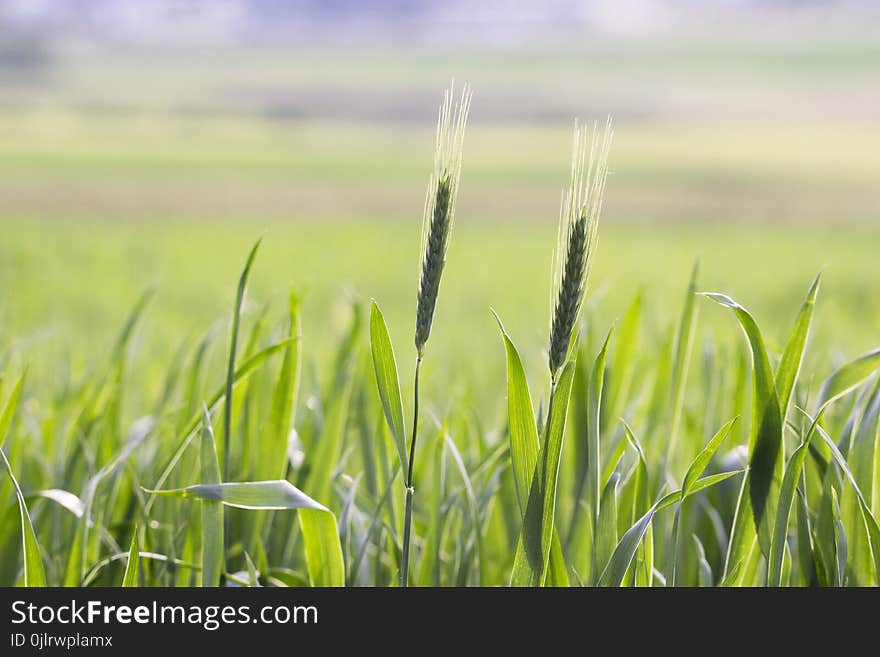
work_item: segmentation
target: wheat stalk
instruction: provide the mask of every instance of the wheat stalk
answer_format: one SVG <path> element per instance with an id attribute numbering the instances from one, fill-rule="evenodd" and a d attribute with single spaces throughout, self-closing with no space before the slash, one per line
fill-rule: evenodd
<path id="1" fill-rule="evenodd" d="M 551 322 L 549 345 L 549 367 L 554 383 L 566 359 L 573 330 L 578 318 L 587 286 L 587 282 L 598 237 L 598 227 L 608 170 L 608 156 L 613 132 L 610 116 L 601 135 L 595 122 L 590 132 L 583 124 L 575 121 L 570 183 L 562 198 L 558 228 L 557 245 L 554 253 Z"/>
<path id="2" fill-rule="evenodd" d="M 440 109 L 436 136 L 434 169 L 430 177 L 424 208 L 421 249 L 421 269 L 418 293 L 415 333 L 415 345 L 420 359 L 423 355 L 426 343 L 430 335 L 440 282 L 445 264 L 449 241 L 454 222 L 454 213 L 461 172 L 462 148 L 469 108 L 472 94 L 468 86 L 464 85 L 459 101 L 453 102 L 454 85 L 444 94 L 444 101 Z"/>
<path id="3" fill-rule="evenodd" d="M 414 405 L 412 431 L 405 484 L 406 490 L 403 547 L 400 576 L 401 587 L 408 586 L 408 573 L 414 488 L 413 484 L 414 456 L 417 437 L 419 402 L 419 372 L 427 341 L 430 335 L 439 288 L 454 220 L 454 212 L 461 171 L 463 138 L 472 94 L 468 86 L 464 85 L 458 103 L 453 102 L 454 82 L 445 93 L 439 113 L 435 144 L 434 168 L 429 180 L 423 215 L 420 272 L 414 341 L 417 353 L 414 377 Z"/>

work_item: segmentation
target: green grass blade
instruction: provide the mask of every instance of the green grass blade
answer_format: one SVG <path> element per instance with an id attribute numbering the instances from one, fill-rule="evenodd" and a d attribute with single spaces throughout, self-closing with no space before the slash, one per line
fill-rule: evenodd
<path id="1" fill-rule="evenodd" d="M 734 417 L 719 429 L 702 450 L 698 453 L 689 466 L 684 479 L 681 490 L 681 503 L 688 496 L 692 488 L 715 454 L 729 434 L 731 429 L 738 417 Z M 675 586 L 677 582 L 678 562 L 678 557 L 680 550 L 680 534 L 681 516 L 683 504 L 680 504 L 676 511 L 673 526 L 672 544 L 673 548 L 670 556 L 672 564 L 671 571 L 671 585 Z"/>
<path id="2" fill-rule="evenodd" d="M 737 475 L 745 472 L 745 470 L 733 470 L 705 476 L 695 481 L 686 495 L 682 496 L 682 492 L 680 489 L 664 495 L 655 505 L 657 511 L 662 510 L 681 502 L 690 497 L 700 492 L 723 482 Z"/>
<path id="3" fill-rule="evenodd" d="M 638 547 L 646 533 L 656 512 L 680 502 L 682 498 L 680 489 L 668 494 L 655 503 L 623 536 L 618 543 L 609 561 L 599 578 L 598 585 L 616 587 L 620 586 L 631 563 Z M 695 482 L 690 491 L 689 496 L 718 484 L 744 471 L 731 471 L 703 477 Z"/>
<path id="4" fill-rule="evenodd" d="M 601 501 L 601 508 L 595 536 L 595 546 L 593 553 L 596 565 L 591 571 L 595 572 L 602 572 L 607 564 L 618 542 L 617 526 L 618 522 L 617 491 L 620 475 L 615 473 L 603 489 Z"/>
<path id="5" fill-rule="evenodd" d="M 877 348 L 840 367 L 823 382 L 819 393 L 817 406 L 821 408 L 840 398 L 860 385 L 877 370 L 880 369 L 880 348 Z"/>
<path id="6" fill-rule="evenodd" d="M 218 501 L 228 506 L 250 510 L 278 510 L 308 508 L 326 510 L 326 508 L 285 480 L 275 480 L 273 481 L 247 482 L 228 482 L 213 484 L 199 484 L 177 489 L 149 491 L 164 496 L 214 501 Z"/>
<path id="7" fill-rule="evenodd" d="M 697 323 L 698 309 L 695 300 L 699 270 L 699 262 L 695 261 L 693 267 L 676 336 L 671 377 L 671 423 L 663 461 L 665 468 L 670 461 L 674 464 L 677 457 L 678 438 L 684 402 L 684 392 L 693 344 L 693 334 Z"/>
<path id="8" fill-rule="evenodd" d="M 341 587 L 345 585 L 345 569 L 341 544 L 335 517 L 329 510 L 310 507 L 301 507 L 298 512 L 304 542 L 309 579 L 311 586 L 332 587 Z"/>
<path id="9" fill-rule="evenodd" d="M 847 553 L 847 539 L 843 522 L 841 516 L 840 504 L 836 490 L 832 487 L 831 491 L 832 499 L 832 507 L 834 543 L 836 559 L 835 582 L 838 587 L 844 587 L 846 579 Z"/>
<path id="10" fill-rule="evenodd" d="M 647 532 L 657 509 L 656 505 L 650 508 L 622 537 L 618 543 L 598 581 L 598 586 L 619 587 L 623 581 L 627 571 L 639 545 Z"/>
<path id="11" fill-rule="evenodd" d="M 18 379 L 0 413 L 0 448 L 4 445 L 6 436 L 10 428 L 19 403 L 24 380 L 27 372 L 23 372 Z"/>
<path id="12" fill-rule="evenodd" d="M 552 394 L 545 441 L 542 447 L 530 488 L 529 497 L 515 556 L 511 580 L 512 586 L 543 586 L 545 582 L 554 526 L 558 474 L 561 450 L 563 445 L 568 405 L 574 374 L 574 361 L 569 361 L 563 370 Z"/>
<path id="13" fill-rule="evenodd" d="M 499 325 L 506 352 L 507 370 L 508 428 L 511 464 L 520 512 L 520 518 L 524 516 L 527 507 L 530 484 L 534 475 L 540 448 L 535 418 L 530 393 L 521 360 L 517 349 L 505 331 L 499 317 L 495 315 Z M 569 586 L 569 581 L 557 529 L 554 526 L 547 583 L 551 586 Z"/>
<path id="14" fill-rule="evenodd" d="M 248 552 L 244 552 L 245 562 L 248 577 L 247 582 L 248 587 L 260 587 L 259 578 L 259 572 L 253 560 Z"/>
<path id="15" fill-rule="evenodd" d="M 613 422 L 622 415 L 631 389 L 635 368 L 635 361 L 639 338 L 639 330 L 642 318 L 643 296 L 641 289 L 636 295 L 622 318 L 613 349 L 611 369 L 612 374 L 607 384 L 607 405 L 608 413 L 602 416 Z"/>
<path id="16" fill-rule="evenodd" d="M 636 466 L 632 509 L 630 516 L 630 522 L 634 523 L 636 519 L 642 516 L 650 507 L 649 473 L 643 448 L 628 424 L 624 420 L 623 424 L 626 440 L 637 453 L 638 461 Z M 651 524 L 648 528 L 644 541 L 638 544 L 636 556 L 635 585 L 639 587 L 652 587 L 654 562 L 653 547 L 653 529 Z"/>
<path id="17" fill-rule="evenodd" d="M 588 386 L 587 399 L 587 471 L 586 479 L 587 489 L 587 498 L 592 514 L 594 526 L 598 526 L 601 509 L 601 503 L 603 482 L 601 476 L 601 405 L 603 393 L 606 362 L 609 345 L 613 328 L 608 333 L 601 349 L 593 365 Z"/>
<path id="18" fill-rule="evenodd" d="M 2 448 L 0 448 L 0 455 L 14 487 L 19 507 L 24 573 L 23 581 L 26 587 L 43 587 L 47 585 L 45 573 L 40 555 L 39 545 L 33 527 L 24 497 L 5 454 Z"/>
<path id="19" fill-rule="evenodd" d="M 122 585 L 123 588 L 134 587 L 138 587 L 139 567 L 138 527 L 135 526 L 132 536 L 127 563 L 123 578 Z"/>
<path id="20" fill-rule="evenodd" d="M 233 390 L 235 379 L 235 363 L 241 314 L 248 278 L 262 239 L 261 237 L 253 245 L 239 279 L 232 319 L 228 353 L 224 408 L 224 434 L 222 458 L 224 479 L 228 480 L 230 476 L 230 455 L 232 424 Z"/>
<path id="21" fill-rule="evenodd" d="M 706 293 L 707 297 L 719 304 L 733 310 L 749 342 L 753 365 L 753 401 L 749 451 L 749 472 L 748 493 L 761 550 L 765 556 L 769 555 L 784 464 L 783 428 L 779 402 L 766 348 L 759 327 L 750 313 L 733 299 L 722 294 Z"/>
<path id="22" fill-rule="evenodd" d="M 225 570 L 224 545 L 224 514 L 221 502 L 205 500 L 202 505 L 202 586 L 211 587 L 219 587 L 221 575 Z M 208 485 L 222 483 L 214 434 L 210 416 L 206 406 L 204 407 L 200 446 L 200 465 L 201 481 Z"/>
<path id="23" fill-rule="evenodd" d="M 781 414 L 784 420 L 786 415 L 790 400 L 802 362 L 813 314 L 815 303 L 820 281 L 820 275 L 817 275 L 813 281 L 796 319 L 795 325 L 776 371 L 775 382 Z"/>
<path id="24" fill-rule="evenodd" d="M 788 462 L 781 487 L 776 519 L 771 544 L 771 551 L 768 560 L 768 573 L 767 578 L 768 586 L 778 587 L 781 583 L 783 555 L 788 533 L 788 527 L 792 503 L 801 474 L 809 449 L 810 440 L 814 432 L 811 427 L 804 440 L 794 452 Z"/>
<path id="25" fill-rule="evenodd" d="M 375 300 L 371 305 L 370 326 L 371 349 L 377 387 L 386 421 L 392 434 L 397 449 L 402 471 L 407 473 L 408 461 L 402 403 L 397 366 L 392 344 L 384 318 Z"/>
<path id="26" fill-rule="evenodd" d="M 152 491 L 159 495 L 221 502 L 228 506 L 249 510 L 277 510 L 298 509 L 306 552 L 306 557 L 310 580 L 316 586 L 343 586 L 345 581 L 345 570 L 340 539 L 335 517 L 332 512 L 285 480 L 254 482 L 233 482 L 217 484 L 200 484 L 179 489 Z"/>
<path id="27" fill-rule="evenodd" d="M 681 490 L 682 500 L 691 493 L 693 486 L 705 469 L 721 445 L 728 436 L 734 425 L 738 421 L 738 416 L 730 420 L 721 427 L 694 459 L 687 470 L 682 486 Z"/>
<path id="28" fill-rule="evenodd" d="M 584 448 L 585 458 L 579 464 L 578 478 L 570 521 L 565 550 L 575 567 L 583 569 L 582 575 L 589 581 L 597 574 L 596 565 L 603 565 L 604 561 L 596 561 L 594 545 L 601 513 L 601 498 L 603 489 L 607 481 L 602 470 L 601 457 L 601 435 L 603 391 L 607 357 L 612 331 L 609 330 L 603 345 L 593 363 L 586 385 L 586 393 L 585 444 Z M 587 513 L 583 513 L 583 502 L 585 497 Z M 583 559 L 589 553 L 590 560 Z"/>
<path id="29" fill-rule="evenodd" d="M 507 391 L 508 425 L 511 465 L 514 477 L 514 482 L 521 511 L 525 511 L 532 479 L 539 452 L 539 441 L 530 393 L 524 370 L 518 351 L 501 325 L 500 320 L 497 316 L 506 352 L 507 366 Z"/>
<path id="30" fill-rule="evenodd" d="M 288 344 L 284 351 L 281 366 L 273 392 L 270 416 L 267 431 L 258 451 L 258 466 L 255 474 L 258 479 L 266 479 L 283 478 L 287 470 L 287 462 L 286 453 L 289 433 L 292 425 L 298 391 L 301 366 L 302 341 L 299 339 L 301 331 L 300 300 L 296 292 L 291 289 L 288 305 L 288 338 L 295 341 Z"/>
<path id="31" fill-rule="evenodd" d="M 712 587 L 714 580 L 712 568 L 707 559 L 704 547 L 698 536 L 694 533 L 691 539 L 694 541 L 698 565 L 698 587 Z"/>

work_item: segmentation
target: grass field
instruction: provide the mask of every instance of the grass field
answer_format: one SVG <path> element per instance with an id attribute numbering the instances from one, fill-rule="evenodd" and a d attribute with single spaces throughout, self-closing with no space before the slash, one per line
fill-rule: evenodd
<path id="1" fill-rule="evenodd" d="M 369 118 L 400 96 L 408 67 L 380 52 L 363 65 L 373 86 L 362 107 L 334 119 L 314 118 L 338 89 L 347 57 L 289 71 L 292 87 L 313 94 L 302 118 L 204 110 L 206 88 L 187 85 L 207 69 L 185 66 L 161 81 L 161 98 L 176 98 L 192 111 L 126 94 L 136 111 L 97 91 L 119 89 L 117 68 L 73 61 L 66 91 L 9 90 L 0 122 L 0 361 L 8 421 L 0 440 L 21 486 L 40 548 L 22 550 L 19 507 L 8 478 L 0 486 L 0 584 L 26 583 L 39 553 L 49 584 L 119 584 L 125 571 L 142 584 L 255 583 L 272 584 L 395 584 L 400 563 L 403 493 L 392 435 L 385 426 L 370 358 L 370 298 L 379 302 L 395 348 L 407 424 L 409 420 L 422 202 L 431 162 L 432 126 L 417 116 L 424 94 L 434 105 L 443 65 L 425 55 L 410 65 L 432 73 L 411 90 L 412 104 L 394 121 Z M 676 551 L 679 584 L 762 584 L 768 581 L 769 538 L 762 526 L 758 552 L 742 527 L 730 537 L 747 443 L 772 435 L 790 464 L 800 443 L 814 440 L 783 537 L 781 584 L 876 584 L 876 545 L 864 508 L 878 518 L 880 459 L 874 356 L 822 387 L 830 373 L 879 346 L 880 262 L 876 256 L 880 129 L 863 120 L 832 122 L 805 111 L 787 121 L 750 114 L 745 100 L 734 117 L 674 117 L 657 109 L 663 82 L 691 87 L 708 74 L 686 50 L 651 61 L 651 116 L 619 115 L 597 254 L 587 300 L 559 479 L 556 523 L 571 583 L 599 583 L 619 541 L 658 498 L 683 484 L 688 465 L 719 427 L 739 415 L 731 434 L 706 461 L 707 474 L 738 473 L 672 511 L 659 513 L 620 574 L 623 584 L 671 583 Z M 571 54 L 551 53 L 518 73 L 514 62 L 482 60 L 467 141 L 457 218 L 422 382 L 412 584 L 507 584 L 520 534 L 505 349 L 490 308 L 499 314 L 522 359 L 539 424 L 550 392 L 546 369 L 551 264 L 560 191 L 567 181 L 571 104 L 602 105 L 560 93 L 558 81 L 576 72 Z M 812 278 L 823 272 L 810 334 L 792 402 L 780 410 L 790 424 L 769 430 L 751 416 L 762 383 L 733 312 L 686 291 L 695 260 L 700 264 L 696 290 L 726 293 L 750 310 L 761 328 L 772 368 L 778 369 Z M 208 529 L 217 523 L 216 503 L 154 496 L 148 490 L 209 483 L 212 443 L 231 470 L 225 482 L 286 479 L 336 515 L 329 527 L 322 513 L 226 510 L 226 546 L 211 558 Z M 839 84 L 858 86 L 876 75 L 876 52 L 855 46 L 832 57 L 760 59 L 759 78 L 792 80 L 789 96 L 776 88 L 778 103 L 803 95 L 843 68 Z M 259 366 L 236 386 L 228 455 L 222 396 L 212 407 L 215 441 L 208 441 L 198 410 L 224 384 L 236 287 L 249 247 L 263 236 L 242 308 L 237 365 L 256 355 Z M 814 414 L 842 377 L 860 385 L 828 409 L 823 426 L 843 454 L 839 463 L 794 404 Z M 619 68 L 604 73 L 599 55 L 581 75 L 605 81 L 603 111 L 625 102 L 618 74 L 638 64 L 610 56 Z M 504 112 L 513 80 L 544 79 L 533 108 Z M 590 500 L 584 482 L 600 485 L 605 514 L 587 531 L 578 515 Z M 716 53 L 711 70 L 736 80 L 749 57 Z M 593 363 L 612 324 L 604 391 L 597 392 Z M 597 449 L 603 474 L 591 481 L 584 450 Z M 268 66 L 254 85 L 273 90 L 281 72 Z M 815 61 L 807 84 L 795 75 L 793 62 Z M 122 328 L 146 291 L 153 293 L 126 333 Z M 167 479 L 162 472 L 184 439 L 188 446 Z M 146 82 L 170 67 L 154 60 L 143 75 Z M 551 107 L 538 98 L 555 92 L 564 100 Z M 135 534 L 142 558 L 126 559 Z M 245 62 L 229 76 L 248 80 Z M 337 531 L 342 564 L 332 563 Z M 866 505 L 852 493 L 850 470 Z M 13 386 L 26 370 L 19 400 Z M 620 417 L 634 430 L 629 443 Z"/>

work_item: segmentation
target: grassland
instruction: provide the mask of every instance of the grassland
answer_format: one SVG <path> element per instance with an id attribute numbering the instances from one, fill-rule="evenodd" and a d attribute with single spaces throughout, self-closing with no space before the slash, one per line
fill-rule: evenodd
<path id="1" fill-rule="evenodd" d="M 4 401 L 26 368 L 22 398 L 3 447 L 26 496 L 49 583 L 119 583 L 135 525 L 144 557 L 138 581 L 145 584 L 198 584 L 204 528 L 198 502 L 152 497 L 144 488 L 195 485 L 202 473 L 194 443 L 167 481 L 159 476 L 204 401 L 224 382 L 234 289 L 250 244 L 263 235 L 243 308 L 239 364 L 289 333 L 291 313 L 303 324 L 296 350 L 288 344 L 236 389 L 231 461 L 233 481 L 285 477 L 337 515 L 347 584 L 393 584 L 399 564 L 402 501 L 392 439 L 384 427 L 369 360 L 368 299 L 379 300 L 395 346 L 408 418 L 421 206 L 431 158 L 431 126 L 410 116 L 446 82 L 446 61 L 424 54 L 409 64 L 380 52 L 363 64 L 372 90 L 364 105 L 332 120 L 316 117 L 337 95 L 349 56 L 334 59 L 294 58 L 300 68 L 266 67 L 253 79 L 254 61 L 239 61 L 229 76 L 272 91 L 283 73 L 310 101 L 297 119 L 286 96 L 280 114 L 236 106 L 222 113 L 191 80 L 215 74 L 222 62 L 184 66 L 160 80 L 161 59 L 144 68 L 143 85 L 121 86 L 118 67 L 87 60 L 70 64 L 66 90 L 20 88 L 6 93 L 0 131 L 0 347 Z M 832 122 L 806 110 L 789 120 L 757 115 L 742 98 L 735 117 L 707 113 L 705 102 L 684 119 L 663 111 L 663 85 L 694 89 L 712 73 L 736 81 L 749 57 L 716 54 L 699 66 L 690 50 L 652 58 L 649 69 L 607 54 L 578 69 L 571 53 L 550 53 L 516 75 L 511 61 L 461 58 L 477 86 L 454 234 L 424 374 L 413 584 L 498 584 L 508 582 L 520 524 L 510 466 L 505 352 L 490 307 L 499 313 L 523 360 L 535 408 L 544 406 L 551 258 L 560 189 L 566 181 L 570 106 L 636 107 L 620 71 L 647 71 L 646 113 L 619 116 L 606 204 L 587 302 L 578 377 L 586 379 L 609 326 L 616 325 L 608 363 L 612 391 L 601 421 L 604 465 L 626 444 L 621 415 L 644 447 L 653 492 L 682 482 L 687 465 L 720 426 L 739 414 L 735 430 L 709 466 L 714 474 L 739 467 L 734 447 L 749 442 L 752 374 L 748 348 L 731 312 L 699 297 L 690 370 L 682 382 L 679 452 L 662 467 L 672 415 L 673 358 L 691 267 L 700 259 L 698 289 L 725 292 L 749 309 L 759 322 L 774 368 L 780 359 L 810 281 L 822 270 L 822 282 L 794 402 L 813 412 L 821 382 L 837 368 L 878 345 L 880 261 L 876 255 L 880 131 L 860 119 Z M 816 552 L 802 551 L 803 521 L 793 521 L 785 583 L 873 583 L 855 500 L 843 474 L 818 447 L 805 489 Z M 229 511 L 229 545 L 222 566 L 227 582 L 249 581 L 247 551 L 265 584 L 315 584 L 293 514 Z M 731 583 L 726 546 L 736 504 L 736 485 L 726 482 L 684 507 L 680 583 Z M 876 52 L 855 47 L 809 58 L 757 56 L 757 71 L 778 104 L 809 97 L 831 76 L 844 88 L 859 88 L 876 75 Z M 587 391 L 576 386 L 562 459 L 558 528 L 569 550 L 580 500 Z M 860 463 L 880 449 L 846 423 L 856 417 L 869 435 L 875 389 L 868 385 L 829 410 L 825 428 Z M 6 480 L 0 487 L 0 583 L 24 582 L 16 500 Z M 634 492 L 637 452 L 627 446 L 619 466 L 618 525 L 599 550 L 606 556 L 643 509 Z M 281 355 L 301 355 L 299 393 L 289 423 L 274 397 L 285 379 Z M 513 81 L 544 80 L 535 97 L 564 99 L 506 112 Z M 655 520 L 656 569 L 669 579 L 672 515 Z M 599 101 L 560 93 L 561 81 L 582 75 L 597 83 Z M 842 574 L 833 572 L 842 547 L 833 531 L 837 495 L 850 547 Z M 862 469 L 849 464 L 877 515 L 877 468 Z M 806 434 L 803 417 L 788 407 L 787 455 Z M 569 563 L 572 582 L 598 580 L 576 550 Z M 145 290 L 154 292 L 130 335 L 118 336 Z M 401 121 L 370 118 L 415 97 Z M 410 66 L 429 73 L 404 97 Z M 288 422 L 299 435 L 287 467 Z M 213 408 L 218 444 L 222 444 L 221 402 Z M 302 299 L 294 314 L 287 303 L 291 286 Z M 739 583 L 765 582 L 759 572 L 739 575 Z M 815 63 L 803 79 L 793 72 L 805 61 Z M 91 503 L 94 524 L 83 522 L 82 507 Z M 634 324 L 631 304 L 639 293 L 643 301 Z M 707 575 L 690 534 L 706 552 Z M 57 489 L 77 496 L 59 505 Z"/>

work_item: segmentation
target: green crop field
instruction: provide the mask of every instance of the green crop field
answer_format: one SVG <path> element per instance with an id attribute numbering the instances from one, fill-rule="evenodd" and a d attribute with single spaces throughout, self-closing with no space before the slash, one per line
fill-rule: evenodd
<path id="1" fill-rule="evenodd" d="M 408 63 L 385 51 L 359 61 L 368 91 L 358 111 L 337 110 L 351 57 L 292 54 L 289 69 L 274 52 L 233 61 L 224 80 L 254 87 L 216 112 L 223 61 L 196 59 L 181 67 L 129 53 L 118 67 L 86 57 L 69 62 L 64 85 L 8 85 L 0 112 L 0 440 L 12 476 L 0 479 L 0 585 L 398 585 L 404 555 L 410 552 L 408 585 L 876 585 L 880 579 L 880 353 L 880 261 L 877 257 L 880 131 L 871 121 L 833 121 L 804 112 L 786 121 L 772 115 L 669 117 L 660 110 L 665 83 L 692 90 L 719 71 L 735 82 L 746 67 L 778 106 L 813 93 L 842 69 L 841 87 L 876 79 L 877 52 L 869 46 L 837 47 L 812 53 L 669 51 L 646 66 L 597 47 L 587 67 L 577 68 L 578 53 L 556 51 L 515 60 L 464 53 L 451 62 L 423 52 Z M 551 268 L 561 191 L 568 183 L 571 141 L 570 105 L 584 105 L 580 117 L 603 122 L 608 109 L 632 104 L 620 75 L 645 70 L 652 116 L 615 111 L 615 133 L 597 246 L 571 358 L 550 396 Z M 452 63 L 471 75 L 475 92 L 448 255 L 419 383 L 420 403 L 411 497 L 407 492 L 423 203 L 433 157 L 433 113 Z M 283 75 L 291 88 L 281 116 L 240 104 L 275 89 Z M 538 86 L 531 104 L 510 112 L 511 84 L 524 79 Z M 608 107 L 581 89 L 566 95 L 561 80 L 579 75 L 592 80 Z M 404 550 L 405 502 L 412 500 L 412 547 Z M 247 253 L 259 238 L 260 246 L 240 288 Z M 401 91 L 416 70 L 423 74 L 417 86 Z M 119 71 L 141 71 L 138 85 Z"/>

